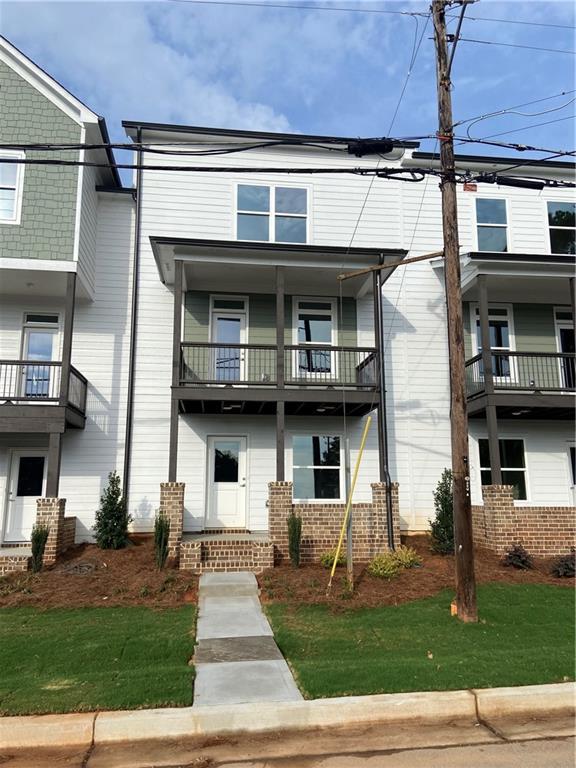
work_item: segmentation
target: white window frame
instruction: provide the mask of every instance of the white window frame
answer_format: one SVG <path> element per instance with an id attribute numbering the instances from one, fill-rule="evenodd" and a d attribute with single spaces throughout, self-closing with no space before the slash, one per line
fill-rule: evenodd
<path id="1" fill-rule="evenodd" d="M 576 236 L 576 227 L 564 227 L 551 225 L 549 221 L 549 212 L 548 203 L 557 204 L 573 203 L 573 200 L 559 200 L 555 199 L 553 200 L 544 200 L 545 210 L 545 221 L 547 229 L 549 250 L 550 255 L 564 256 L 570 254 L 562 254 L 552 250 L 551 230 L 553 229 L 574 231 Z"/>
<path id="2" fill-rule="evenodd" d="M 522 442 L 525 468 L 501 467 L 501 472 L 510 471 L 524 472 L 526 493 L 526 499 L 514 499 L 514 504 L 523 505 L 529 504 L 531 500 L 529 471 L 525 437 L 517 435 L 508 435 L 504 436 L 499 436 L 498 441 L 507 441 L 518 440 Z M 481 465 L 480 452 L 480 440 L 489 440 L 488 436 L 484 435 L 479 437 L 477 441 L 477 447 L 479 474 L 480 490 L 482 494 L 482 471 L 492 471 L 492 467 L 484 467 Z"/>
<path id="3" fill-rule="evenodd" d="M 245 345 L 249 344 L 249 298 L 247 295 L 227 294 L 210 294 L 208 338 L 211 345 L 216 343 L 213 337 L 214 324 L 213 323 L 213 316 L 215 313 L 222 314 L 228 314 L 233 316 L 244 314 L 245 319 L 243 332 L 243 339 L 240 343 Z M 214 307 L 214 300 L 229 300 L 242 301 L 244 304 L 244 309 L 219 309 Z M 245 377 L 245 373 L 248 369 L 248 350 L 244 350 L 240 362 L 240 376 L 241 380 L 237 382 L 229 382 L 235 386 L 241 386 Z M 210 365 L 213 372 L 215 367 L 215 351 L 211 349 L 210 358 Z M 222 382 L 222 386 L 226 386 L 226 382 Z"/>
<path id="4" fill-rule="evenodd" d="M 318 302 L 330 304 L 330 312 L 332 319 L 331 341 L 329 346 L 334 347 L 338 346 L 338 314 L 335 299 L 328 297 L 318 297 L 300 296 L 292 298 L 292 335 L 293 345 L 301 346 L 306 348 L 323 347 L 324 345 L 318 342 L 299 342 L 298 335 L 298 316 L 301 311 L 311 314 L 321 315 L 326 314 L 327 310 L 313 309 L 306 309 L 300 310 L 299 305 L 300 302 Z M 338 375 L 337 365 L 339 356 L 335 353 L 331 353 L 331 371 L 329 375 L 324 374 L 320 374 L 322 380 L 337 379 Z M 294 350 L 292 362 L 293 372 L 298 373 L 298 350 Z M 313 372 L 309 372 L 297 378 L 309 378 L 313 380 L 317 375 Z"/>
<path id="5" fill-rule="evenodd" d="M 0 218 L 0 225 L 19 225 L 21 221 L 21 215 L 23 191 L 24 171 L 24 165 L 20 162 L 17 166 L 16 183 L 14 188 L 15 192 L 14 215 L 10 218 Z M 25 159 L 25 153 L 20 151 L 6 150 L 0 150 L 0 161 L 4 158 L 8 158 Z M 12 189 L 12 187 L 2 187 L 8 189 Z"/>
<path id="6" fill-rule="evenodd" d="M 571 500 L 574 505 L 576 505 L 576 479 L 572 473 L 572 463 L 571 452 L 576 450 L 576 441 L 569 441 L 567 447 L 568 471 L 569 486 L 571 495 Z"/>
<path id="7" fill-rule="evenodd" d="M 480 227 L 497 227 L 505 229 L 506 233 L 506 244 L 507 250 L 501 252 L 499 251 L 495 253 L 510 253 L 512 249 L 510 227 L 509 202 L 507 198 L 480 195 L 475 197 L 474 202 L 475 237 L 476 251 L 480 253 L 489 253 L 492 251 L 484 251 L 480 250 L 478 232 Z M 499 224 L 479 223 L 478 220 L 477 200 L 503 201 L 505 204 L 506 224 Z"/>
<path id="8" fill-rule="evenodd" d="M 286 245 L 301 245 L 310 244 L 311 222 L 311 186 L 304 184 L 298 184 L 282 183 L 274 184 L 245 181 L 236 182 L 234 186 L 234 212 L 233 235 L 234 239 L 240 242 L 253 242 L 249 240 L 244 240 L 238 237 L 238 215 L 242 214 L 262 216 L 268 216 L 268 240 L 258 242 Z M 268 212 L 248 211 L 238 208 L 238 186 L 249 186 L 267 188 L 270 193 L 270 207 Z M 298 189 L 306 191 L 307 210 L 305 214 L 285 214 L 276 212 L 276 188 L 283 188 Z M 276 215 L 306 219 L 306 238 L 304 243 L 296 243 L 288 241 L 277 241 L 275 227 Z"/>
<path id="9" fill-rule="evenodd" d="M 346 454 L 344 442 L 344 435 L 329 429 L 324 430 L 318 429 L 313 430 L 293 432 L 290 436 L 290 474 L 292 483 L 294 483 L 294 457 L 293 442 L 295 437 L 323 437 L 338 438 L 340 441 L 340 463 L 338 468 L 339 474 L 339 497 L 330 499 L 325 498 L 303 499 L 296 497 L 292 500 L 297 504 L 338 504 L 346 502 L 345 494 L 346 470 L 345 462 L 346 458 Z M 297 469 L 337 469 L 332 466 L 302 465 L 298 465 Z"/>
<path id="10" fill-rule="evenodd" d="M 553 309 L 554 316 L 555 334 L 556 345 L 558 353 L 562 353 L 561 344 L 561 329 L 569 329 L 573 328 L 574 318 L 568 319 L 562 319 L 558 317 L 558 313 L 561 312 L 572 315 L 571 307 L 567 306 L 554 306 Z M 558 359 L 558 368 L 559 382 L 562 383 L 565 381 L 564 375 L 564 371 L 561 359 Z"/>
<path id="11" fill-rule="evenodd" d="M 25 310 L 22 316 L 22 326 L 20 348 L 20 360 L 27 359 L 26 349 L 28 342 L 28 331 L 39 330 L 52 331 L 54 335 L 53 362 L 62 362 L 62 343 L 61 314 L 59 311 L 38 309 L 33 309 Z M 26 320 L 28 315 L 50 315 L 56 318 L 56 322 L 39 322 Z M 23 366 L 21 383 L 22 389 L 22 393 L 26 393 L 26 385 L 27 367 Z M 52 377 L 58 375 L 57 368 L 50 366 L 50 388 L 52 387 L 53 381 Z M 38 365 L 39 367 L 43 364 L 39 361 Z M 42 402 L 41 397 L 38 402 Z"/>
<path id="12" fill-rule="evenodd" d="M 516 351 L 513 308 L 513 304 L 506 304 L 488 303 L 488 319 L 502 319 L 503 315 L 497 315 L 491 316 L 491 310 L 495 309 L 506 310 L 506 317 L 508 324 L 509 346 L 508 351 L 512 352 Z M 476 322 L 479 321 L 479 302 L 471 302 L 470 306 L 472 342 L 473 357 L 480 353 L 480 349 L 478 343 Z M 512 356 L 510 359 L 510 376 L 504 377 L 493 376 L 494 382 L 513 382 L 517 380 L 517 372 L 516 359 Z M 493 347 L 494 351 L 506 351 L 506 348 L 498 347 Z"/>

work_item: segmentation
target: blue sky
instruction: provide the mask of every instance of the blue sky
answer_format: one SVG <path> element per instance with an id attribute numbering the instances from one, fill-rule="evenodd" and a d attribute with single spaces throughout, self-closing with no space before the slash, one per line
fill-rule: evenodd
<path id="1" fill-rule="evenodd" d="M 106 118 L 113 140 L 126 140 L 119 122 L 124 119 L 225 127 L 355 136 L 412 136 L 434 133 L 437 120 L 432 25 L 423 18 L 367 10 L 427 12 L 426 2 L 359 2 L 350 0 L 334 3 L 298 0 L 302 4 L 331 9 L 344 6 L 355 11 L 311 10 L 207 5 L 179 0 L 160 2 L 6 2 L 0 4 L 0 32 L 93 109 Z M 574 55 L 464 42 L 459 45 L 453 68 L 455 121 L 575 89 Z M 569 0 L 547 2 L 481 0 L 468 8 L 462 37 L 554 49 L 574 50 L 575 5 Z M 511 130 L 497 139 L 559 149 L 574 149 L 574 104 L 568 104 L 576 93 L 524 107 L 521 115 L 508 114 L 479 122 L 470 131 L 477 138 Z M 414 43 L 422 34 L 422 43 L 391 131 L 392 118 L 406 77 Z M 459 146 L 459 152 L 492 154 L 486 146 Z M 550 124 L 529 129 L 533 124 L 562 119 Z M 492 23 L 471 17 L 501 19 Z M 548 114 L 533 114 L 554 109 Z"/>

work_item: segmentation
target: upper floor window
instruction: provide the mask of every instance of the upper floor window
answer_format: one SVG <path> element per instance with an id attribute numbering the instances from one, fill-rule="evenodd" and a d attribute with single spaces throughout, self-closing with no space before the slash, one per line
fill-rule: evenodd
<path id="1" fill-rule="evenodd" d="M 6 159 L 23 158 L 23 153 L 3 151 L 0 155 L 0 224 L 18 224 L 20 220 L 21 199 L 22 193 L 23 172 L 24 168 L 21 164 L 10 162 L 2 162 Z"/>
<path id="2" fill-rule="evenodd" d="M 554 254 L 576 254 L 575 244 L 576 238 L 576 204 L 572 202 L 548 202 L 548 218 L 550 237 L 551 252 Z"/>
<path id="3" fill-rule="evenodd" d="M 476 198 L 476 205 L 477 228 L 478 244 L 478 250 L 490 252 L 507 252 L 508 248 L 507 229 L 507 222 L 506 201 L 498 199 L 486 199 Z"/>
<path id="4" fill-rule="evenodd" d="M 308 194 L 304 188 L 239 184 L 237 188 L 237 240 L 264 241 L 286 243 L 307 243 Z"/>

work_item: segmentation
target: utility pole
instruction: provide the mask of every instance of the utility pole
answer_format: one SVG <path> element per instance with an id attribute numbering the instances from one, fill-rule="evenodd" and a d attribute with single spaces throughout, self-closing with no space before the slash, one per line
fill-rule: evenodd
<path id="1" fill-rule="evenodd" d="M 450 406 L 455 554 L 456 570 L 456 609 L 458 617 L 465 622 L 474 622 L 478 621 L 475 580 L 471 506 L 469 488 L 468 427 L 465 381 L 465 361 L 457 213 L 450 70 L 452 61 L 448 58 L 445 10 L 451 3 L 446 0 L 433 0 L 431 10 L 433 19 L 436 50 L 440 155 L 442 174 L 441 184 L 445 282 L 448 334 L 450 381 Z"/>

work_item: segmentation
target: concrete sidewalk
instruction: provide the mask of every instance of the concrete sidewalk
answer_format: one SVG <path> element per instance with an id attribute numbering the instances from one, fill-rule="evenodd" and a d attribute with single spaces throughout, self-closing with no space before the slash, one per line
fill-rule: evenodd
<path id="1" fill-rule="evenodd" d="M 251 572 L 205 574 L 201 576 L 199 588 L 199 610 L 197 626 L 197 646 L 194 659 L 196 674 L 194 690 L 194 707 L 249 703 L 301 701 L 302 697 L 297 687 L 287 664 L 275 643 L 271 628 L 261 609 L 256 578 Z"/>

